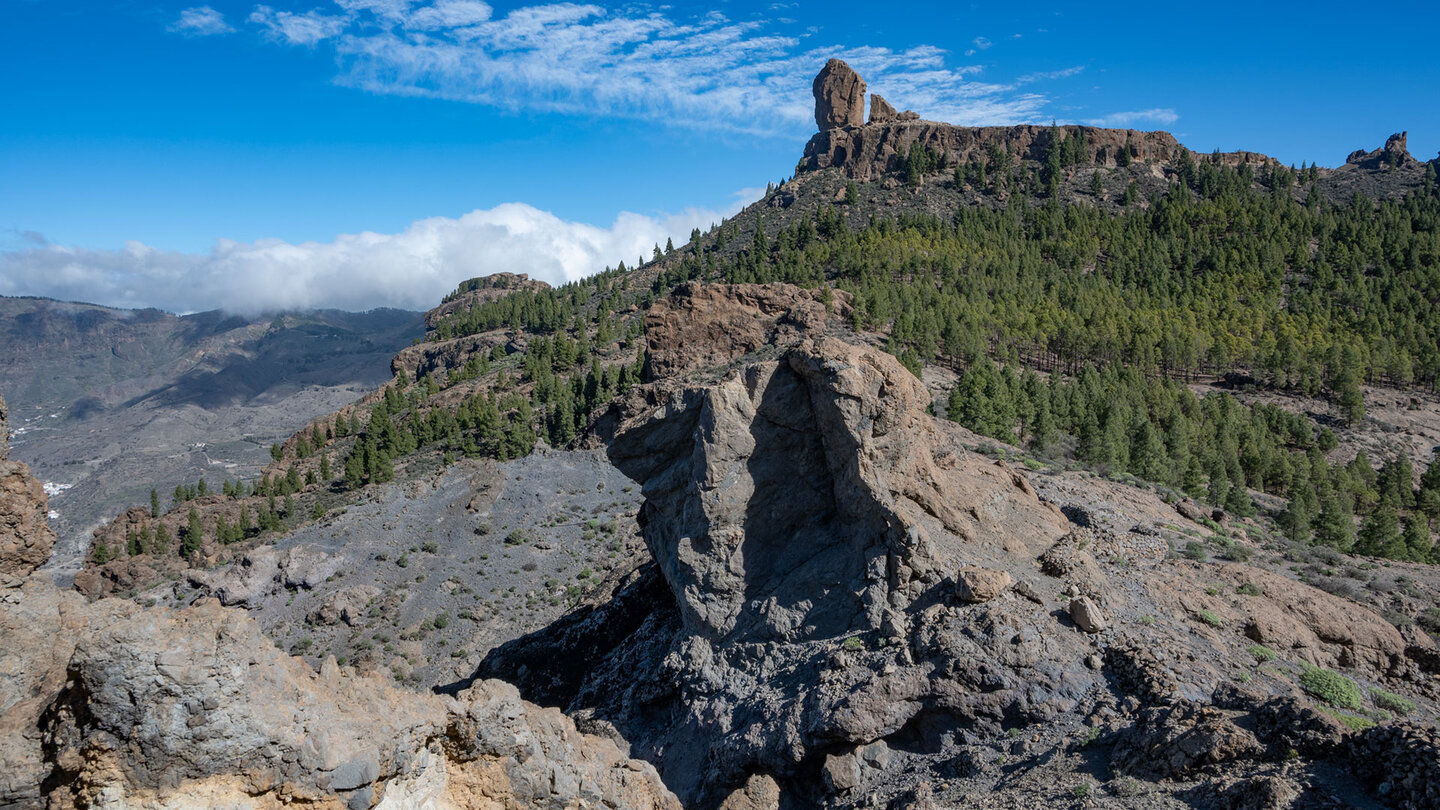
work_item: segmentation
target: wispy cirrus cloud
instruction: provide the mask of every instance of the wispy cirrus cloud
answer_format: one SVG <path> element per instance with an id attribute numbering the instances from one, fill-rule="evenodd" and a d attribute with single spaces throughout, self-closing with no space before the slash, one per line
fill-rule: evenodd
<path id="1" fill-rule="evenodd" d="M 168 31 L 194 36 L 209 36 L 231 33 L 236 30 L 227 23 L 222 13 L 209 6 L 200 6 L 182 10 L 179 17 L 168 27 Z"/>
<path id="2" fill-rule="evenodd" d="M 1138 124 L 1152 124 L 1171 125 L 1178 120 L 1179 116 L 1172 108 L 1156 108 L 1148 110 L 1117 112 L 1096 118 L 1086 119 L 1085 123 L 1095 126 L 1104 127 L 1128 127 Z"/>
<path id="3" fill-rule="evenodd" d="M 320 308 L 366 310 L 381 306 L 426 310 L 464 279 L 504 271 L 519 271 L 555 285 L 578 279 L 623 261 L 630 263 L 671 239 L 681 244 L 693 228 L 705 229 L 729 213 L 692 209 L 674 215 L 654 217 L 625 212 L 606 228 L 568 221 L 528 205 L 511 203 L 453 218 L 437 217 L 416 221 L 400 234 L 363 233 L 342 235 L 329 242 L 294 243 L 273 239 L 247 243 L 220 239 L 207 254 L 164 251 L 135 241 L 110 251 L 56 245 L 34 232 L 12 233 L 13 250 L 0 250 L 0 295 L 26 294 L 130 308 L 153 307 L 181 313 L 219 308 L 242 314 Z M 755 198 L 747 194 L 734 208 Z"/>
<path id="4" fill-rule="evenodd" d="M 336 0 L 330 5 L 290 13 L 258 5 L 248 19 L 276 42 L 313 47 L 323 43 L 335 51 L 340 67 L 336 82 L 374 93 L 437 98 L 509 109 L 620 117 L 765 135 L 795 136 L 814 126 L 809 82 L 820 64 L 832 57 L 843 58 L 864 75 L 869 85 L 903 108 L 915 109 L 930 118 L 974 125 L 1043 120 L 1047 97 L 1036 89 L 1020 87 L 1072 74 L 1035 74 L 1013 81 L 985 81 L 979 65 L 953 65 L 946 50 L 926 44 L 904 49 L 846 47 L 817 44 L 811 34 L 789 35 L 777 21 L 734 21 L 717 12 L 690 18 L 634 6 L 610 9 L 598 5 L 561 2 L 519 8 L 500 14 L 481 0 Z M 982 36 L 974 41 L 980 50 L 991 46 Z"/>
<path id="5" fill-rule="evenodd" d="M 1020 77 L 1016 80 L 1017 84 L 1026 84 L 1041 81 L 1051 81 L 1074 76 L 1084 71 L 1085 66 L 1073 66 L 1067 68 L 1051 71 L 1044 71 L 1027 74 Z"/>
<path id="6" fill-rule="evenodd" d="M 300 13 L 278 11 L 266 5 L 257 5 L 247 21 L 260 25 L 270 38 L 292 45 L 312 46 L 322 41 L 339 35 L 346 28 L 349 18 L 345 16 L 324 14 L 316 10 Z"/>

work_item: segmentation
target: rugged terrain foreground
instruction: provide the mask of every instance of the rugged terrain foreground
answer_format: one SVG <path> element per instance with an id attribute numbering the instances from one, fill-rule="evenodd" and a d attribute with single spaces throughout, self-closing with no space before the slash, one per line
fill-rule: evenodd
<path id="1" fill-rule="evenodd" d="M 53 548 L 43 488 L 0 451 L 0 625 L 11 653 L 0 671 L 0 806 L 683 807 L 704 810 L 889 807 L 1426 808 L 1440 807 L 1440 652 L 1434 640 L 1439 590 L 1422 473 L 1393 461 L 1376 474 L 1363 452 L 1426 451 L 1436 435 L 1427 340 L 1368 342 L 1371 376 L 1328 374 L 1353 346 L 1334 344 L 1334 357 L 1225 356 L 1226 345 L 1155 359 L 1212 326 L 1192 320 L 1144 366 L 1108 351 L 1145 349 L 1140 332 L 1076 325 L 1047 341 L 1015 336 L 1038 319 L 981 283 L 1039 267 L 1054 289 L 1115 273 L 1127 283 L 1079 290 L 1090 310 L 1133 310 L 1131 268 L 1082 264 L 1108 247 L 1081 238 L 1123 214 L 1136 239 L 1193 218 L 1222 220 L 1227 236 L 1264 217 L 1315 224 L 1317 243 L 1348 252 L 1336 231 L 1425 218 L 1435 194 L 1433 168 L 1408 156 L 1403 135 L 1334 169 L 1307 169 L 1303 191 L 1273 160 L 1244 152 L 1199 159 L 1165 134 L 1089 128 L 965 128 L 925 121 L 866 95 L 860 76 L 835 60 L 815 79 L 817 133 L 795 176 L 725 226 L 641 265 L 552 290 L 515 275 L 467 281 L 426 317 L 426 340 L 397 354 L 390 383 L 278 444 L 262 478 L 128 510 L 98 532 L 75 594 L 34 573 Z M 1157 431 L 1142 403 L 1042 432 L 1040 414 L 990 419 L 1011 394 L 990 350 L 1080 414 L 1084 387 L 1186 405 Z M 1141 242 L 1142 266 L 1202 281 L 1225 260 Z M 1364 530 L 1330 504 L 1373 489 Z M 1307 481 L 1323 473 L 1328 501 L 1300 521 Z M 1434 250 L 1417 241 L 1389 252 L 1426 268 Z M 1239 301 L 1237 324 L 1280 316 Z M 1287 266 L 1278 287 L 1319 281 Z M 1237 424 L 1222 429 L 1202 420 L 1212 407 Z M 1404 510 L 1409 532 L 1373 518 Z M 923 303 L 955 317 L 927 326 Z M 1215 432 L 1214 447 L 1184 432 Z"/>

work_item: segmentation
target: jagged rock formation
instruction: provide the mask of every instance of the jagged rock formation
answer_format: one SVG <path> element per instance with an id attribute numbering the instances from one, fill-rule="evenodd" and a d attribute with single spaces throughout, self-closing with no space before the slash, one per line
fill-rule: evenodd
<path id="1" fill-rule="evenodd" d="M 1362 149 L 1354 151 L 1347 157 L 1346 165 L 1375 170 L 1385 168 L 1395 169 L 1419 167 L 1419 162 L 1409 154 L 1407 146 L 1408 132 L 1399 132 L 1391 135 L 1380 149 L 1368 151 Z"/>
<path id="2" fill-rule="evenodd" d="M 1152 779 L 1200 782 L 1198 804 L 1241 806 L 1253 795 L 1299 795 L 1309 788 L 1273 769 L 1296 748 L 1306 757 L 1343 759 L 1354 732 L 1295 696 L 1295 686 L 1266 676 L 1258 692 L 1216 691 L 1256 642 L 1306 666 L 1339 667 L 1375 682 L 1426 689 L 1422 658 L 1387 621 L 1347 601 L 1254 567 L 1166 560 L 1143 531 L 1116 536 L 1039 499 L 1024 476 L 960 448 L 960 429 L 926 414 L 931 394 L 892 357 L 866 345 L 837 319 L 816 312 L 804 329 L 775 330 L 783 312 L 809 308 L 812 294 L 795 288 L 686 285 L 646 335 L 673 374 L 620 401 L 600 425 L 614 462 L 643 486 L 642 527 L 654 562 L 595 607 L 490 654 L 478 675 L 513 679 L 527 696 L 566 707 L 586 727 L 620 733 L 636 755 L 651 761 L 688 807 L 856 806 L 875 801 L 918 804 L 927 791 L 908 779 L 985 774 L 990 742 L 1005 729 L 1093 727 L 1115 744 L 1113 763 Z M 1429 738 L 1412 736 L 1373 743 L 1408 755 L 1406 789 L 1423 798 Z M 743 321 L 747 310 L 760 324 L 748 338 L 731 342 L 726 323 Z M 1039 769 L 1052 755 L 1033 750 Z"/>
<path id="3" fill-rule="evenodd" d="M 32 475 L 28 466 L 22 462 L 9 459 L 8 407 L 0 397 L 0 587 L 14 587 L 48 560 L 57 538 L 46 520 L 48 510 L 48 498 L 41 483 Z"/>
<path id="4" fill-rule="evenodd" d="M 883 124 L 894 120 L 897 115 L 897 110 L 878 94 L 872 94 L 870 103 L 869 124 Z"/>
<path id="5" fill-rule="evenodd" d="M 865 91 L 866 83 L 844 60 L 830 59 L 813 81 L 812 91 L 816 101 L 815 117 L 818 129 L 824 131 L 835 128 L 856 127 L 864 124 Z"/>
<path id="6" fill-rule="evenodd" d="M 912 111 L 897 112 L 895 108 L 879 94 L 872 94 L 870 102 L 870 112 L 867 124 L 883 124 L 895 121 L 910 121 L 919 119 L 919 115 Z"/>
<path id="7" fill-rule="evenodd" d="M 382 677 L 361 677 L 329 660 L 318 671 L 276 649 L 250 617 L 212 601 L 180 610 L 148 608 L 117 600 L 87 603 L 78 595 L 32 580 L 0 603 L 0 626 L 8 647 L 0 678 L 0 805 L 32 805 L 44 794 L 51 807 L 121 806 L 167 808 L 228 805 L 272 808 L 298 801 L 333 807 L 481 806 L 558 808 L 588 805 L 653 809 L 679 807 L 650 766 L 628 759 L 608 740 L 579 733 L 560 712 L 527 704 L 506 683 L 479 681 L 452 699 L 401 691 Z"/>

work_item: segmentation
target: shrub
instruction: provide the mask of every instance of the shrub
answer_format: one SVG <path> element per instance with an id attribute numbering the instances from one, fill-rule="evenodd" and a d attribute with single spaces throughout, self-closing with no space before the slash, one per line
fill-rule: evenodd
<path id="1" fill-rule="evenodd" d="M 1300 676 L 1300 685 L 1312 696 L 1338 708 L 1360 709 L 1363 696 L 1358 686 L 1346 676 L 1328 669 L 1307 666 Z"/>
<path id="2" fill-rule="evenodd" d="M 842 643 L 842 647 L 847 650 L 854 651 L 859 651 L 864 649 L 864 643 L 858 636 L 852 636 L 845 639 Z"/>
<path id="3" fill-rule="evenodd" d="M 1274 660 L 1278 657 L 1277 653 L 1272 649 L 1264 645 L 1252 645 L 1246 649 L 1256 660 L 1257 663 L 1265 663 Z"/>
<path id="4" fill-rule="evenodd" d="M 1201 610 L 1198 614 L 1199 619 L 1206 624 L 1218 628 L 1222 626 L 1223 622 L 1218 615 L 1208 610 Z"/>
<path id="5" fill-rule="evenodd" d="M 1373 703 L 1381 709 L 1400 715 L 1406 715 L 1416 710 L 1416 704 L 1403 696 L 1375 688 L 1371 693 Z"/>
<path id="6" fill-rule="evenodd" d="M 1205 549 L 1204 544 L 1198 541 L 1191 541 L 1186 544 L 1182 555 L 1187 559 L 1198 561 L 1203 561 L 1207 559 L 1207 555 Z"/>
<path id="7" fill-rule="evenodd" d="M 1377 723 L 1369 718 L 1341 713 L 1334 713 L 1333 716 L 1349 729 L 1356 732 L 1364 731 L 1375 726 Z"/>
<path id="8" fill-rule="evenodd" d="M 435 554 L 438 552 L 439 546 L 436 541 L 426 541 L 421 547 L 422 551 L 431 554 Z"/>
<path id="9" fill-rule="evenodd" d="M 1220 557 L 1228 561 L 1239 562 L 1247 562 L 1251 556 L 1251 552 L 1248 547 L 1237 543 L 1230 543 Z"/>
<path id="10" fill-rule="evenodd" d="M 1247 582 L 1236 587 L 1236 593 L 1241 595 L 1254 596 L 1258 596 L 1263 594 L 1263 590 L 1258 586 L 1253 583 Z"/>

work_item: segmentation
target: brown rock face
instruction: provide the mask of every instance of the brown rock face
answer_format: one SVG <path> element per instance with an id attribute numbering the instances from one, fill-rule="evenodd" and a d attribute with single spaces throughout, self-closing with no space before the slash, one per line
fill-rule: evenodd
<path id="1" fill-rule="evenodd" d="M 830 59 L 815 78 L 812 89 L 816 103 L 815 116 L 818 129 L 823 132 L 831 129 L 849 127 L 861 127 L 864 123 L 864 104 L 866 83 L 847 63 L 838 59 Z"/>
<path id="2" fill-rule="evenodd" d="M 804 151 L 804 170 L 839 168 L 856 180 L 867 180 L 900 170 L 912 143 L 916 143 L 946 157 L 948 164 L 988 161 L 991 149 L 1004 150 L 1012 159 L 1043 160 L 1050 127 L 1033 125 L 970 127 L 919 120 L 912 112 L 897 113 L 893 122 L 849 129 L 824 129 L 811 138 Z M 1184 148 L 1168 133 L 1064 125 L 1059 129 L 1066 139 L 1082 132 L 1088 144 L 1087 162 L 1106 167 L 1119 166 L 1122 151 L 1128 151 L 1130 161 L 1167 163 L 1177 160 Z M 1228 165 L 1248 164 L 1259 165 L 1272 160 L 1262 155 L 1239 151 L 1221 155 L 1221 163 Z"/>
<path id="3" fill-rule="evenodd" d="M 48 498 L 40 482 L 33 477 L 26 464 L 8 459 L 8 408 L 0 397 L 0 586 L 13 587 L 48 560 L 57 538 L 47 521 Z"/>
<path id="4" fill-rule="evenodd" d="M 149 608 L 113 599 L 87 603 L 78 595 L 32 579 L 0 603 L 0 630 L 7 652 L 0 660 L 0 806 L 68 808 L 101 806 L 165 808 L 220 807 L 278 808 L 294 803 L 314 807 L 585 807 L 679 810 L 650 765 L 629 759 L 611 740 L 583 734 L 561 712 L 525 703 L 511 685 L 480 680 L 451 699 L 399 690 L 381 678 L 359 677 L 328 659 L 318 672 L 277 650 L 246 614 L 209 602 L 178 610 Z"/>
<path id="5" fill-rule="evenodd" d="M 880 94 L 871 94 L 869 124 L 880 124 L 890 122 L 897 117 L 897 110 L 891 105 Z"/>
<path id="6" fill-rule="evenodd" d="M 656 303 L 646 317 L 647 350 L 650 375 L 659 378 L 724 363 L 767 344 L 788 345 L 803 337 L 824 334 L 828 310 L 823 291 L 805 289 L 786 284 L 709 285 L 693 283 L 678 288 L 673 295 Z M 848 311 L 849 294 L 834 292 L 836 315 Z"/>

